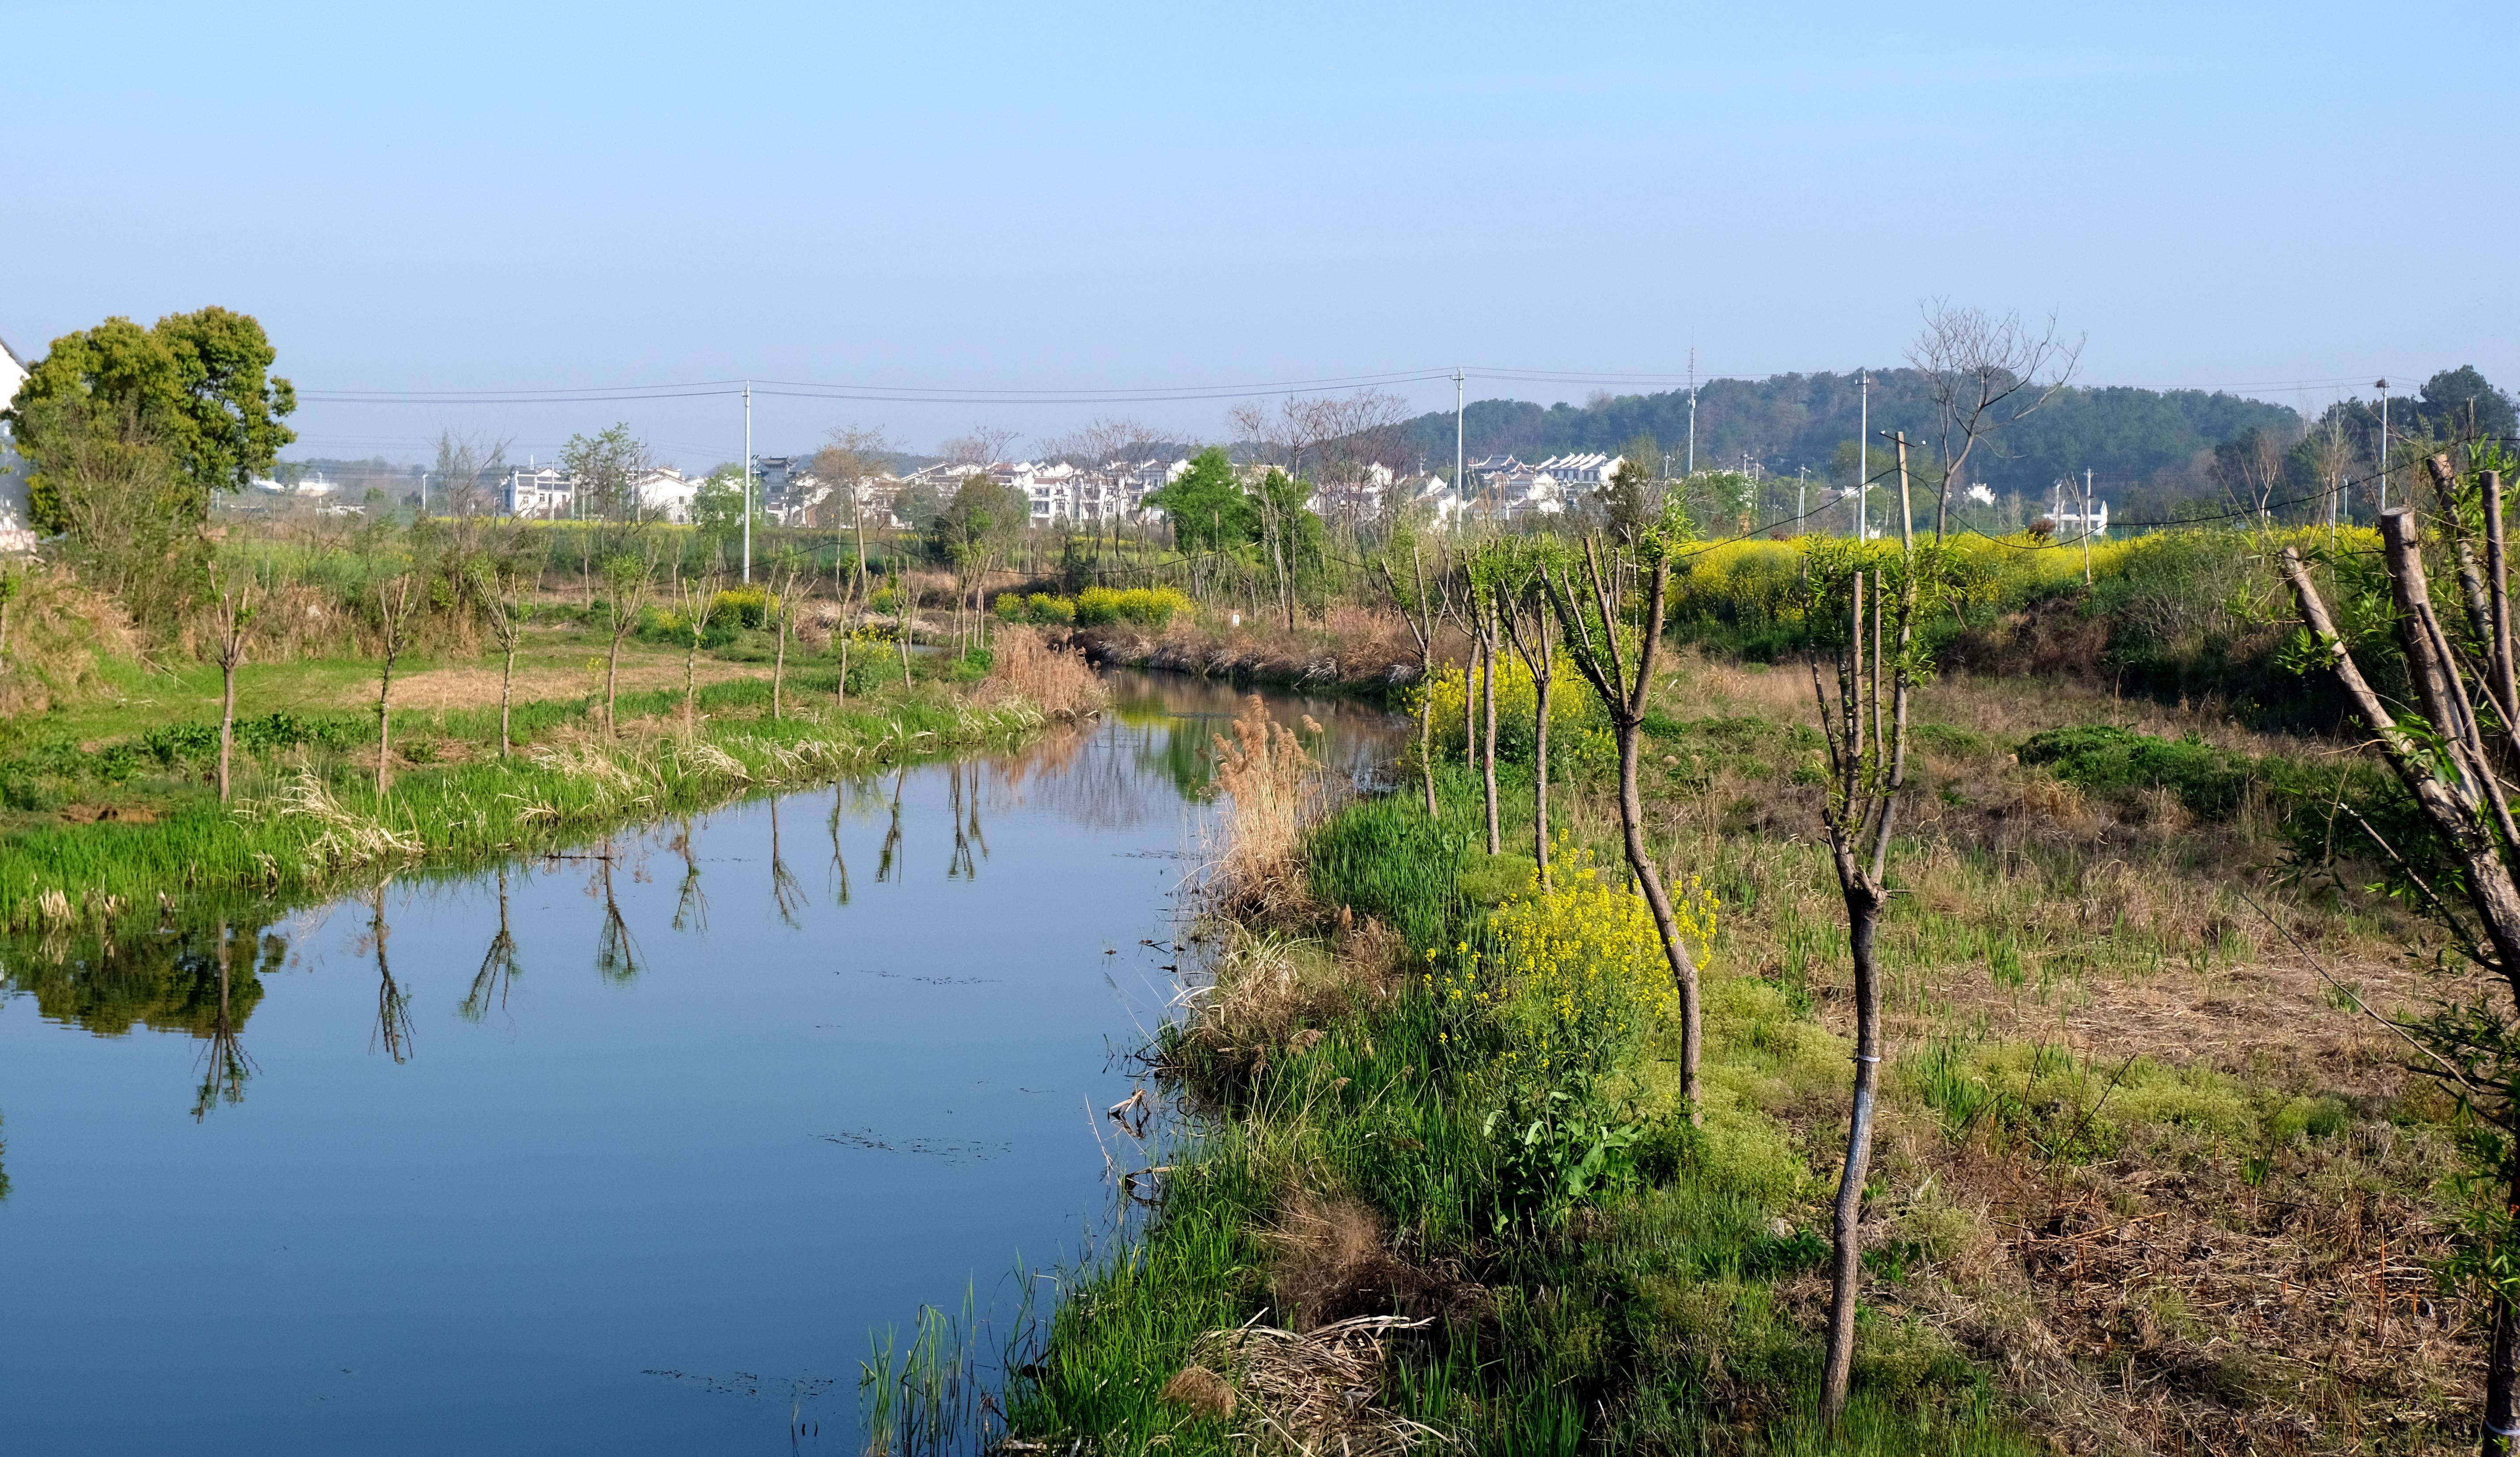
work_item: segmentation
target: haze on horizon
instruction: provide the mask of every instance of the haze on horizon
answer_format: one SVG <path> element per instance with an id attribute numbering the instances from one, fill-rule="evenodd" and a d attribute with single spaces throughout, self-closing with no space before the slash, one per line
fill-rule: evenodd
<path id="1" fill-rule="evenodd" d="M 1084 20 L 1034 8 L 744 10 L 240 7 L 217 15 L 136 5 L 21 12 L 9 21 L 21 139 L 0 164 L 0 337 L 29 359 L 71 329 L 217 303 L 258 315 L 300 391 L 530 391 L 752 378 L 940 390 L 1110 391 L 1471 370 L 1471 395 L 1561 400 L 1700 376 L 1898 364 L 1927 296 L 2060 318 L 2089 383 L 2228 388 L 2300 406 L 2464 363 L 2507 387 L 2520 378 L 2508 76 L 2520 53 L 2504 11 L 2467 2 L 2398 16 L 2364 7 L 2118 6 L 2106 13 L 1818 5 L 1783 16 L 1695 5 L 1574 13 L 1515 7 L 1282 7 L 1267 15 L 1108 7 Z M 698 469 L 742 451 L 741 405 L 720 396 L 564 404 L 305 404 L 290 455 L 423 459 L 441 427 L 509 438 L 518 459 L 626 418 L 667 458 Z M 759 398 L 756 449 L 808 449 L 832 425 L 876 424 L 918 450 L 984 419 L 1043 438 L 1116 412 L 1196 438 L 1222 435 L 1228 399 L 1013 404 Z M 1417 409 L 1450 407 L 1449 379 L 1396 386 Z"/>

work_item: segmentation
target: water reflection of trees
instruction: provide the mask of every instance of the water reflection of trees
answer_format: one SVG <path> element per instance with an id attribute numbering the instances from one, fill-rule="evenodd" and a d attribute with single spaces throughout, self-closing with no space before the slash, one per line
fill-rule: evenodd
<path id="1" fill-rule="evenodd" d="M 243 1100 L 246 1082 L 257 1069 L 249 1056 L 244 1051 L 239 1036 L 242 1021 L 233 1011 L 232 941 L 230 925 L 222 920 L 214 933 L 217 990 L 216 1008 L 202 1061 L 202 1078 L 197 1090 L 192 1114 L 199 1123 L 218 1102 L 233 1106 Z"/>
<path id="2" fill-rule="evenodd" d="M 458 1013 L 468 1021 L 480 1022 L 495 996 L 498 1007 L 505 1009 L 508 990 L 514 977 L 522 971 L 516 941 L 513 935 L 507 868 L 503 867 L 497 872 L 498 927 Z"/>
<path id="3" fill-rule="evenodd" d="M 901 854 L 903 838 L 902 819 L 902 797 L 907 772 L 906 768 L 897 771 L 891 797 L 889 826 L 879 851 L 878 878 L 879 884 L 893 880 L 901 869 Z"/>
<path id="4" fill-rule="evenodd" d="M 704 933 L 707 928 L 707 901 L 700 885 L 701 876 L 694 842 L 692 820 L 687 816 L 681 819 L 678 833 L 669 845 L 683 858 L 685 870 L 671 926 L 676 931 L 692 930 Z"/>
<path id="5" fill-rule="evenodd" d="M 848 786 L 844 783 L 834 786 L 833 803 L 827 826 L 832 845 L 832 875 L 835 903 L 844 906 L 849 903 L 851 893 L 849 876 L 840 840 L 840 826 L 845 813 Z"/>
<path id="6" fill-rule="evenodd" d="M 792 929 L 797 927 L 796 913 L 807 903 L 804 893 L 784 861 L 779 814 L 779 798 L 775 796 L 769 800 L 771 888 L 774 904 L 782 921 Z"/>
<path id="7" fill-rule="evenodd" d="M 640 951 L 619 904 L 614 882 L 617 856 L 613 842 L 608 842 L 602 853 L 593 859 L 596 866 L 594 889 L 599 891 L 603 906 L 603 921 L 599 933 L 595 964 L 600 977 L 617 983 L 632 980 L 642 972 Z"/>
<path id="8" fill-rule="evenodd" d="M 372 894 L 372 914 L 369 936 L 380 979 L 378 1009 L 371 1044 L 372 1051 L 381 1045 L 398 1066 L 408 1060 L 414 1028 L 407 996 L 391 973 L 387 949 L 390 933 L 384 911 L 385 893 L 389 882 L 380 881 Z"/>
<path id="9" fill-rule="evenodd" d="M 136 1025 L 208 1038 L 222 1020 L 217 929 L 223 919 L 230 927 L 231 963 L 224 1020 L 232 1027 L 241 1027 L 262 997 L 261 974 L 277 971 L 288 955 L 289 939 L 275 931 L 283 924 L 268 908 L 242 901 L 206 911 L 200 919 L 162 924 L 154 934 L 117 937 L 91 935 L 69 938 L 12 935 L 0 939 L 0 985 L 32 996 L 42 1018 L 107 1036 L 124 1035 Z"/>
<path id="10" fill-rule="evenodd" d="M 953 851 L 949 862 L 948 879 L 976 880 L 976 868 L 972 853 L 973 842 L 978 841 L 981 853 L 986 854 L 985 842 L 979 839 L 978 801 L 980 764 L 975 759 L 968 764 L 970 787 L 968 827 L 966 820 L 966 762 L 958 761 L 949 764 L 949 819 L 952 829 Z"/>

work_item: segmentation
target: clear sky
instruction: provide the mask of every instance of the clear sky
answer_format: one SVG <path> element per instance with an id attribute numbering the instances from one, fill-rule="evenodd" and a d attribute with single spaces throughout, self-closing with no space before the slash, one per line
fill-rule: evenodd
<path id="1" fill-rule="evenodd" d="M 2509 5 L 2189 4 L 2167 5 L 1148 6 L 13 6 L 0 18 L 12 116 L 0 165 L 0 336 L 29 358 L 67 330 L 215 302 L 258 315 L 304 391 L 530 391 L 750 378 L 957 390 L 1153 390 L 1470 368 L 1472 395 L 1581 400 L 1598 383 L 1503 381 L 1505 371 L 1637 378 L 1778 372 L 1898 363 L 1926 296 L 2061 318 L 2092 383 L 2223 387 L 2316 407 L 2347 384 L 2473 362 L 2499 385 L 2520 384 L 2514 9 Z M 512 437 L 518 456 L 623 418 L 693 469 L 741 452 L 741 405 L 711 397 L 547 404 L 307 404 L 292 453 L 420 459 L 441 426 Z M 755 402 L 758 450 L 806 449 L 832 425 L 879 424 L 916 449 L 984 419 L 1041 438 L 1120 412 L 1197 437 L 1223 433 L 1223 400 L 1030 404 L 763 398 Z M 1402 387 L 1421 407 L 1451 406 L 1450 381 Z"/>

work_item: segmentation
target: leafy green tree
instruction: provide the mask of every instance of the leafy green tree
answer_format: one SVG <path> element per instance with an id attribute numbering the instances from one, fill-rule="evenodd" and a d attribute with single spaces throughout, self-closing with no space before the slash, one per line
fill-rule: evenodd
<path id="1" fill-rule="evenodd" d="M 1230 457 L 1222 447 L 1210 447 L 1196 454 L 1182 477 L 1146 496 L 1147 504 L 1162 511 L 1173 524 L 1176 539 L 1184 551 L 1229 551 L 1259 538 L 1259 511 L 1242 487 Z"/>
<path id="2" fill-rule="evenodd" d="M 744 516 L 744 484 L 741 467 L 721 467 L 709 475 L 697 488 L 691 508 L 692 524 L 705 534 L 722 537 L 741 532 Z"/>
<path id="3" fill-rule="evenodd" d="M 2460 439 L 2468 432 L 2472 412 L 2474 430 L 2482 436 L 2506 438 L 2520 433 L 2520 412 L 2516 412 L 2511 395 L 2492 386 L 2477 369 L 2470 365 L 2436 373 L 2420 388 L 2419 418 L 2432 433 L 2443 439 Z"/>
<path id="4" fill-rule="evenodd" d="M 1032 519 L 1029 495 L 1011 486 L 1001 485 L 985 473 L 975 473 L 966 478 L 949 503 L 933 518 L 927 532 L 932 553 L 952 568 L 958 586 L 957 618 L 967 605 L 976 614 L 979 606 L 977 596 L 989 570 L 1012 549 Z"/>
<path id="5" fill-rule="evenodd" d="M 214 306 L 163 317 L 147 330 L 118 315 L 89 330 L 62 337 L 32 368 L 3 414 L 29 464 L 30 514 L 40 529 L 60 534 L 78 522 L 71 497 L 82 487 L 76 462 L 105 444 L 153 445 L 165 451 L 176 488 L 163 494 L 160 509 L 189 523 L 204 521 L 213 491 L 241 489 L 255 475 L 273 469 L 277 452 L 296 437 L 281 421 L 297 403 L 290 382 L 268 375 L 276 353 L 255 318 Z"/>

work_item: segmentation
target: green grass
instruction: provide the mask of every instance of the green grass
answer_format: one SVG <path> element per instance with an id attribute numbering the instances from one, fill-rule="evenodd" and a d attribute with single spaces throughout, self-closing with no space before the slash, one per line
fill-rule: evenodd
<path id="1" fill-rule="evenodd" d="M 832 669 L 819 664 L 790 669 L 787 717 L 769 718 L 770 683 L 750 677 L 704 686 L 697 696 L 701 718 L 692 741 L 647 733 L 610 746 L 581 735 L 559 755 L 533 747 L 569 726 L 590 727 L 596 703 L 581 699 L 518 704 L 514 716 L 519 753 L 497 758 L 497 707 L 396 715 L 396 743 L 422 766 L 400 769 L 384 797 L 347 755 L 368 746 L 375 718 L 351 712 L 306 715 L 302 740 L 247 756 L 246 794 L 223 807 L 210 790 L 198 719 L 159 759 L 143 734 L 74 752 L 85 777 L 46 780 L 22 794 L 84 795 L 143 807 L 156 817 L 74 824 L 24 814 L 0 834 L 0 926 L 101 933 L 158 911 L 161 895 L 177 903 L 237 889 L 287 895 L 320 892 L 380 872 L 523 854 L 563 846 L 626 822 L 721 801 L 755 790 L 827 778 L 872 765 L 1011 741 L 1038 726 L 1040 716 L 1020 707 L 977 710 L 923 684 L 832 707 Z M 683 699 L 678 688 L 621 695 L 621 719 L 675 718 Z M 29 758 L 22 752 L 0 767 L 0 786 L 25 781 Z M 964 678 L 966 665 L 938 662 L 929 670 Z"/>
<path id="2" fill-rule="evenodd" d="M 1334 1020 L 1309 1049 L 1275 1049 L 1263 1063 L 1203 1057 L 1195 1039 L 1168 1028 L 1157 1050 L 1211 1115 L 1171 1153 L 1159 1211 L 1115 1256 L 1077 1273 L 1006 1396 L 1014 1431 L 1059 1449 L 1079 1436 L 1103 1453 L 1240 1451 L 1225 1421 L 1195 1417 L 1158 1396 L 1201 1333 L 1260 1317 L 1275 1324 L 1271 1229 L 1296 1190 L 1360 1200 L 1384 1218 L 1399 1250 L 1425 1267 L 1455 1270 L 1491 1293 L 1493 1315 L 1401 1343 L 1381 1403 L 1487 1454 L 1620 1451 L 2021 1453 L 2032 1451 L 1960 1349 L 1927 1328 L 1887 1317 L 1868 1318 L 1860 1335 L 1854 1406 L 1835 1432 L 1815 1423 L 1819 1333 L 1778 1292 L 1825 1256 L 1812 1229 L 1777 1221 L 1809 1213 L 1812 1177 L 1805 1154 L 1764 1102 L 1843 1072 L 1843 1047 L 1808 1021 L 1801 1002 L 1771 981 L 1710 977 L 1707 1126 L 1690 1129 L 1678 1103 L 1671 1034 L 1643 1045 L 1598 1089 L 1650 1128 L 1633 1178 L 1555 1227 L 1516 1217 L 1486 1114 L 1517 1096 L 1488 1015 L 1440 1006 L 1424 987 Z M 1457 767 L 1442 775 L 1443 821 L 1433 823 L 1409 794 L 1364 801 L 1330 818 L 1309 841 L 1306 867 L 1316 897 L 1394 925 L 1415 948 L 1475 942 L 1486 911 L 1522 879 L 1478 850 L 1473 781 Z"/>

